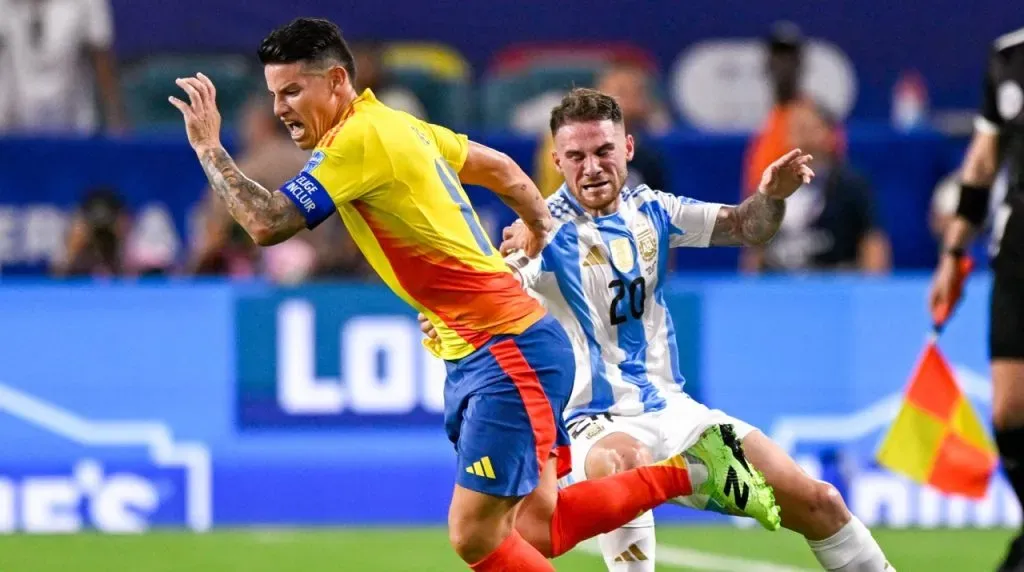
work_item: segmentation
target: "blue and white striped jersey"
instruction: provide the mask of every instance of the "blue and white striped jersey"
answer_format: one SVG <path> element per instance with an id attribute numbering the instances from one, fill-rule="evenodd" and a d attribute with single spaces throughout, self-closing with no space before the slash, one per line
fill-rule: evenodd
<path id="1" fill-rule="evenodd" d="M 644 185 L 624 190 L 618 213 L 597 217 L 587 214 L 564 185 L 547 200 L 555 225 L 540 256 L 531 260 L 522 255 L 510 255 L 507 260 L 520 274 L 524 285 L 565 328 L 573 344 L 576 361 L 576 376 L 572 395 L 566 414 L 567 421 L 579 416 L 598 414 L 634 415 L 663 408 L 665 392 L 681 392 L 685 380 L 680 373 L 674 327 L 664 301 L 663 284 L 670 247 L 707 247 L 721 205 L 696 201 L 653 190 Z"/>

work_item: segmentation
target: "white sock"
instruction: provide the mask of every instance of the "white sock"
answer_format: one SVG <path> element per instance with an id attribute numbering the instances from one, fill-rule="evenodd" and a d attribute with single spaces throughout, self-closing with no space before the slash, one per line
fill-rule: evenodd
<path id="1" fill-rule="evenodd" d="M 652 514 L 648 512 L 624 526 L 609 533 L 598 535 L 598 542 L 609 572 L 655 572 L 655 528 Z"/>
<path id="2" fill-rule="evenodd" d="M 830 572 L 895 572 L 894 568 L 889 564 L 881 549 L 867 528 L 855 515 L 851 520 L 832 536 L 823 540 L 808 540 L 811 550 L 824 569 Z"/>

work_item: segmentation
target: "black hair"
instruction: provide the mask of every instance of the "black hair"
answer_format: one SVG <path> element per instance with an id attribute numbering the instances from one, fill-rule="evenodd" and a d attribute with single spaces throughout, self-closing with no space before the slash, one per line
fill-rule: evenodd
<path id="1" fill-rule="evenodd" d="M 329 20 L 317 18 L 299 18 L 274 30 L 263 39 L 258 50 L 258 55 L 262 64 L 282 64 L 302 62 L 321 67 L 325 67 L 331 64 L 340 64 L 348 72 L 351 82 L 355 83 L 356 71 L 353 55 L 338 26 Z"/>

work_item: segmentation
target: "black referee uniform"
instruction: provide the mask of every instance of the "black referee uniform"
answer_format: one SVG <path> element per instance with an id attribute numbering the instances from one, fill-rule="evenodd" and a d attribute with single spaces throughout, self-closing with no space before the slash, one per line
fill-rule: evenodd
<path id="1" fill-rule="evenodd" d="M 1024 359 L 1024 29 L 999 38 L 993 47 L 985 82 L 983 105 L 975 127 L 980 131 L 1000 134 L 1000 155 L 1006 159 L 1008 172 L 1006 198 L 993 217 L 992 250 L 994 254 L 992 264 L 995 280 L 991 298 L 991 318 L 989 336 L 990 358 Z"/>
<path id="2" fill-rule="evenodd" d="M 998 136 L 998 152 L 983 154 L 985 161 L 995 165 L 1004 162 L 1007 169 L 1007 194 L 995 213 L 988 213 L 989 187 L 981 185 L 974 188 L 964 185 L 957 214 L 969 221 L 975 229 L 981 227 L 988 214 L 992 214 L 991 259 L 993 282 L 990 301 L 991 314 L 988 333 L 989 355 L 993 362 L 1024 360 L 1024 28 L 998 38 L 993 44 L 984 81 L 984 97 L 974 130 L 983 135 Z M 1003 411 L 1003 420 L 996 419 L 995 434 L 1003 468 L 1019 500 L 1024 500 L 1024 427 L 1006 419 L 1019 419 L 1014 402 L 1005 397 L 1008 387 L 1012 391 L 1024 390 L 1024 381 L 1013 375 L 995 381 L 1002 386 L 1005 403 L 993 403 Z M 1024 571 L 1024 532 L 1014 540 L 999 570 L 1003 572 Z M 1012 409 L 1013 415 L 1006 415 L 1007 408 Z"/>

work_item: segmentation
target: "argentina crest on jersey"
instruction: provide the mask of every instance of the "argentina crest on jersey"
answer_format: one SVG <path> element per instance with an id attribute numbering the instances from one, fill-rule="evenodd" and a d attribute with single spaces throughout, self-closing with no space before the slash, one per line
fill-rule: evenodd
<path id="1" fill-rule="evenodd" d="M 638 217 L 636 234 L 637 242 L 637 249 L 643 262 L 647 264 L 653 262 L 657 254 L 657 239 L 645 215 Z"/>
<path id="2" fill-rule="evenodd" d="M 633 269 L 634 263 L 634 258 L 633 249 L 628 238 L 616 238 L 609 242 L 609 247 L 613 264 L 621 273 L 628 273 Z"/>

